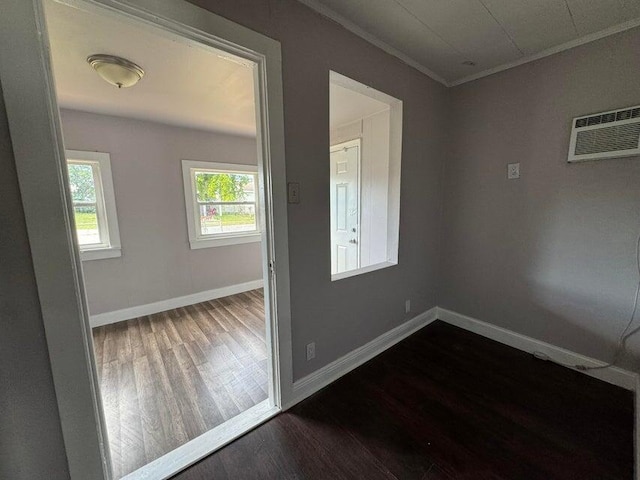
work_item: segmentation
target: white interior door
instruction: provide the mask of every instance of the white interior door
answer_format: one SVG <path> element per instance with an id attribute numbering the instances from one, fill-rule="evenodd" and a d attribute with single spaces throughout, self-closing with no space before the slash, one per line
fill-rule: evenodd
<path id="1" fill-rule="evenodd" d="M 331 227 L 331 273 L 335 274 L 356 269 L 360 267 L 360 155 L 361 143 L 358 139 L 336 145 L 331 147 L 330 154 L 330 189 Z"/>

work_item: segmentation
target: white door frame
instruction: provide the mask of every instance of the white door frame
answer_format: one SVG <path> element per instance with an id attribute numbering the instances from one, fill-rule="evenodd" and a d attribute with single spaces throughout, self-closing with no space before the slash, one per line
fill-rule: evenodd
<path id="1" fill-rule="evenodd" d="M 112 480 L 101 400 L 98 393 L 96 368 L 93 359 L 91 331 L 79 253 L 72 228 L 72 206 L 66 178 L 66 165 L 60 121 L 53 80 L 42 0 L 4 0 L 0 17 L 0 72 L 35 274 L 67 457 L 72 480 Z M 181 36 L 185 39 L 214 47 L 256 62 L 256 82 L 259 101 L 257 106 L 260 188 L 263 192 L 265 215 L 262 241 L 267 309 L 271 308 L 266 338 L 271 347 L 272 375 L 270 390 L 274 410 L 292 404 L 292 366 L 284 132 L 280 43 L 182 0 L 62 0 L 70 5 L 105 9 L 123 14 Z M 182 467 L 173 465 L 173 474 L 206 454 L 201 451 L 198 458 L 182 459 Z"/>

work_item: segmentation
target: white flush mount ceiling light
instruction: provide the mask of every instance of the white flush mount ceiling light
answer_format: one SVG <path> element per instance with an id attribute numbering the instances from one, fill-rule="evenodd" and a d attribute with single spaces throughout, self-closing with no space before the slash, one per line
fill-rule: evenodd
<path id="1" fill-rule="evenodd" d="M 105 81 L 119 88 L 130 87 L 136 84 L 144 76 L 144 71 L 141 67 L 126 59 L 112 55 L 100 54 L 88 56 L 87 61 Z"/>

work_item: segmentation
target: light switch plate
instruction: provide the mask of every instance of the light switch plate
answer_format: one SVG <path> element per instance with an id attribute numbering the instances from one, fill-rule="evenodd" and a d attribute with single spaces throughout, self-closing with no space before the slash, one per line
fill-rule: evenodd
<path id="1" fill-rule="evenodd" d="M 510 179 L 516 179 L 520 178 L 520 163 L 512 163 L 507 165 L 507 178 Z"/>
<path id="2" fill-rule="evenodd" d="M 288 185 L 288 203 L 291 204 L 299 204 L 300 202 L 300 184 L 296 182 L 289 182 Z"/>

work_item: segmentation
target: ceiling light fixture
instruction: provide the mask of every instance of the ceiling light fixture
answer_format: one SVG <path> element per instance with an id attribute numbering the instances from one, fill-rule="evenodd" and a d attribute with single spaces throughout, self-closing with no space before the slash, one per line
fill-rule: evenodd
<path id="1" fill-rule="evenodd" d="M 105 81 L 119 88 L 134 86 L 144 75 L 144 71 L 141 67 L 126 59 L 112 55 L 100 54 L 88 56 L 87 61 Z"/>

